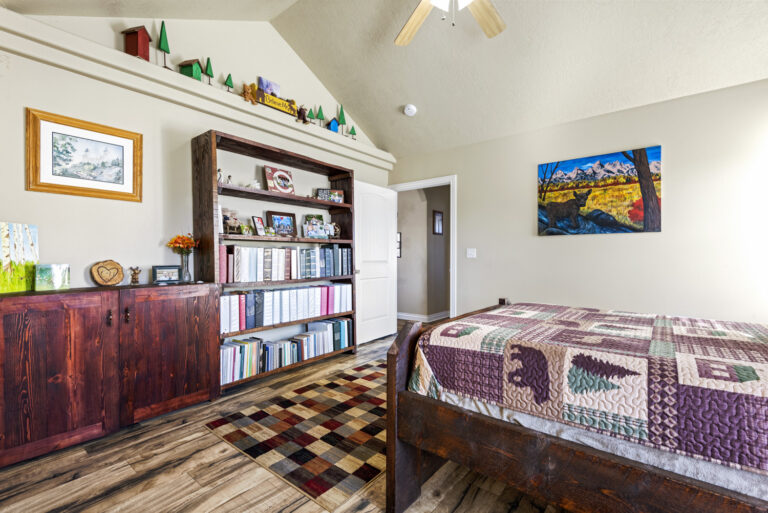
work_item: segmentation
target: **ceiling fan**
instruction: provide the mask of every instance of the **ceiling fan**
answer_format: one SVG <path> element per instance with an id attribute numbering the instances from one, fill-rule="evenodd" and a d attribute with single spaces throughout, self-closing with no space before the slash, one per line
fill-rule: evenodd
<path id="1" fill-rule="evenodd" d="M 491 0 L 421 0 L 394 41 L 397 46 L 405 46 L 409 44 L 431 11 L 434 6 L 446 12 L 450 12 L 455 16 L 455 12 L 467 7 L 488 38 L 494 37 L 506 29 L 506 25 Z"/>

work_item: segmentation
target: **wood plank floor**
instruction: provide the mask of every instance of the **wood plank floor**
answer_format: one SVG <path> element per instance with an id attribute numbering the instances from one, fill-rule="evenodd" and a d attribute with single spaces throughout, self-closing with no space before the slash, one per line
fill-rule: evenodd
<path id="1" fill-rule="evenodd" d="M 370 360 L 384 359 L 392 338 L 363 345 L 356 355 L 344 355 L 233 390 L 214 402 L 208 402 L 140 423 L 110 436 L 9 467 L 0 470 L 0 511 L 25 513 L 77 511 L 92 512 L 201 512 L 216 511 L 302 513 L 321 513 L 325 511 L 312 501 L 208 431 L 204 426 L 205 422 L 217 416 L 240 410 L 256 402 L 315 381 L 320 378 Z M 410 513 L 473 512 L 557 513 L 559 509 L 543 504 L 535 504 L 515 491 L 457 465 L 448 463 L 425 485 L 421 499 L 409 509 Z M 370 487 L 354 496 L 336 511 L 340 513 L 378 513 L 384 510 L 385 482 L 383 474 Z"/>

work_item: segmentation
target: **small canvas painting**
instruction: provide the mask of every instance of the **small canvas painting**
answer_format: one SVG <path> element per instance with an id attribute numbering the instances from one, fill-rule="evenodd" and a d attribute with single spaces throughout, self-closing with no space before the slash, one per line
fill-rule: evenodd
<path id="1" fill-rule="evenodd" d="M 0 293 L 32 290 L 35 283 L 35 266 L 39 261 L 38 232 L 37 226 L 17 223 L 0 222 Z"/>
<path id="2" fill-rule="evenodd" d="M 538 165 L 538 235 L 596 234 L 648 232 L 661 232 L 661 145 Z"/>
<path id="3" fill-rule="evenodd" d="M 70 266 L 67 264 L 52 264 L 48 265 L 39 265 L 35 266 L 35 291 L 58 290 L 69 289 L 70 285 Z"/>

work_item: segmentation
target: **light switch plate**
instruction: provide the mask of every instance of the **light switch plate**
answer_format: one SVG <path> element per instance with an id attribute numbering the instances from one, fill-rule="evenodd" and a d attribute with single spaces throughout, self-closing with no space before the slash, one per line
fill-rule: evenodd
<path id="1" fill-rule="evenodd" d="M 476 248 L 467 248 L 466 253 L 466 257 L 469 258 L 477 258 L 477 252 Z"/>

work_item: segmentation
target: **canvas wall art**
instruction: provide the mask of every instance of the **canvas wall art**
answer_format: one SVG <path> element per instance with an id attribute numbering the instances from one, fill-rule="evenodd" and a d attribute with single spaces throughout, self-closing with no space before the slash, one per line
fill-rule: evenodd
<path id="1" fill-rule="evenodd" d="M 0 293 L 24 291 L 32 290 L 35 283 L 35 266 L 39 261 L 38 230 L 36 226 L 18 223 L 0 222 Z"/>
<path id="2" fill-rule="evenodd" d="M 62 290 L 70 288 L 70 266 L 67 264 L 49 264 L 45 265 L 35 265 L 35 291 Z"/>
<path id="3" fill-rule="evenodd" d="M 538 165 L 538 235 L 596 234 L 648 232 L 661 232 L 661 145 Z"/>
<path id="4" fill-rule="evenodd" d="M 139 134 L 27 108 L 27 190 L 133 201 L 141 201 L 142 187 L 142 136 Z"/>

